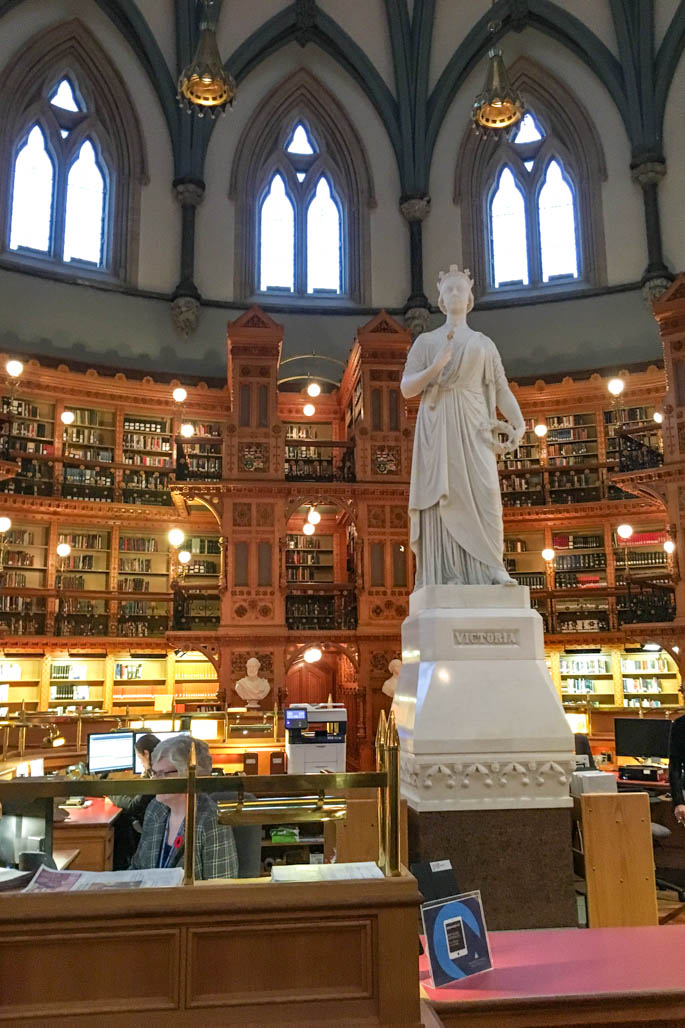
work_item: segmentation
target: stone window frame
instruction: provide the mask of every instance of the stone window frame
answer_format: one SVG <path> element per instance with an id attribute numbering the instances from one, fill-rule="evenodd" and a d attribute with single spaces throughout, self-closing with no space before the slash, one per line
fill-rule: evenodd
<path id="1" fill-rule="evenodd" d="M 246 302 L 257 302 L 265 308 L 271 303 L 298 307 L 315 305 L 368 304 L 370 295 L 370 234 L 369 211 L 376 206 L 370 162 L 362 142 L 347 113 L 322 82 L 305 69 L 299 69 L 272 90 L 250 118 L 238 142 L 230 174 L 229 197 L 235 204 L 235 244 L 234 297 Z M 290 181 L 294 174 L 285 157 L 284 148 L 294 128 L 300 121 L 319 148 L 314 164 L 329 181 L 333 197 L 341 212 L 342 292 L 331 296 L 303 293 L 273 293 L 259 291 L 259 219 L 262 200 L 276 170 L 282 175 L 292 200 Z M 297 245 L 298 214 L 295 208 L 295 263 L 304 261 Z"/>
<path id="2" fill-rule="evenodd" d="M 93 280 L 135 285 L 137 281 L 140 231 L 140 197 L 142 186 L 149 181 L 144 141 L 137 113 L 119 72 L 91 32 L 77 18 L 36 35 L 11 58 L 0 79 L 0 109 L 5 113 L 0 122 L 0 256 L 5 263 L 28 270 L 40 270 L 60 278 Z M 40 124 L 55 166 L 55 189 L 60 176 L 66 178 L 68 163 L 66 159 L 61 170 L 50 142 L 52 113 L 49 95 L 64 77 L 83 100 L 88 115 L 72 131 L 92 141 L 105 178 L 106 215 L 102 265 L 98 267 L 84 261 L 64 261 L 58 256 L 9 249 L 15 159 L 31 125 Z M 54 209 L 53 220 L 65 212 Z M 66 188 L 61 188 L 61 195 L 66 202 Z"/>
<path id="3" fill-rule="evenodd" d="M 453 200 L 461 209 L 462 261 L 473 275 L 475 296 L 483 305 L 495 301 L 525 299 L 531 296 L 569 294 L 592 287 L 606 287 L 607 276 L 602 197 L 602 182 L 606 181 L 607 173 L 601 139 L 587 111 L 566 85 L 537 63 L 525 56 L 511 63 L 510 76 L 546 135 L 535 158 L 547 167 L 551 159 L 558 159 L 566 179 L 571 178 L 576 220 L 579 278 L 564 282 L 537 283 L 521 286 L 493 287 L 491 274 L 490 205 L 495 182 L 503 167 L 511 164 L 512 144 L 491 138 L 482 141 L 469 126 L 462 140 L 457 160 Z M 540 264 L 539 235 L 532 232 L 531 227 L 538 219 L 527 213 L 526 223 L 531 277 Z M 535 182 L 529 185 L 525 198 L 538 195 L 542 173 L 537 170 Z"/>

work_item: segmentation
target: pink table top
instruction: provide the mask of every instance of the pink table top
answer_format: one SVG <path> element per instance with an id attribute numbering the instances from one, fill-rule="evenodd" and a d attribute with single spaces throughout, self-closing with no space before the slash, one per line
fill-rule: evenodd
<path id="1" fill-rule="evenodd" d="M 494 932 L 489 935 L 493 969 L 438 989 L 432 987 L 426 955 L 420 956 L 420 974 L 421 986 L 429 1000 L 437 1005 L 442 1003 L 495 1002 L 499 1000 L 516 1000 L 635 993 L 681 993 L 685 1001 L 685 924 L 627 928 L 557 929 Z"/>

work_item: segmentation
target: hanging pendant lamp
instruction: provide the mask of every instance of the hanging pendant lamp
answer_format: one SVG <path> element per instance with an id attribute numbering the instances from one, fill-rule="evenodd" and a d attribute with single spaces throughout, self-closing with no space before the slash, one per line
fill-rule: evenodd
<path id="1" fill-rule="evenodd" d="M 510 131 L 521 119 L 525 111 L 523 100 L 519 93 L 511 84 L 501 50 L 497 47 L 493 47 L 487 52 L 489 61 L 485 86 L 482 92 L 475 99 L 472 110 L 473 125 L 478 133 L 484 136 L 493 135 L 509 135 Z"/>
<path id="2" fill-rule="evenodd" d="M 181 73 L 178 83 L 178 97 L 180 105 L 189 113 L 195 111 L 201 118 L 207 111 L 213 118 L 220 112 L 225 112 L 227 106 L 233 105 L 237 89 L 235 81 L 229 73 L 225 71 L 219 52 L 216 34 L 222 0 L 199 0 L 200 6 L 198 44 L 192 61 Z"/>

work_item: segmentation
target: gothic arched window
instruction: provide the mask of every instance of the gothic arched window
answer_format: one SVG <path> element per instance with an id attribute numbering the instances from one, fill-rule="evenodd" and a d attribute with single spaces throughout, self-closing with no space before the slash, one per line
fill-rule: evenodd
<path id="1" fill-rule="evenodd" d="M 320 158 L 320 148 L 302 123 L 298 122 L 275 162 L 277 168 L 268 181 L 260 204 L 259 215 L 258 279 L 260 292 L 293 293 L 297 295 L 341 295 L 344 288 L 344 273 L 341 229 L 345 218 L 344 208 L 331 187 L 330 176 Z"/>
<path id="2" fill-rule="evenodd" d="M 527 295 L 533 290 L 565 291 L 604 284 L 606 280 L 601 202 L 601 180 L 606 177 L 600 141 L 583 107 L 543 69 L 524 58 L 512 65 L 512 77 L 526 100 L 527 112 L 510 140 L 477 140 L 473 134 L 465 138 L 460 151 L 454 199 L 462 205 L 463 264 L 471 268 L 479 296 Z"/>
<path id="3" fill-rule="evenodd" d="M 55 87 L 35 115 L 35 119 L 18 142 L 12 170 L 12 189 L 9 216 L 11 250 L 26 254 L 39 254 L 65 263 L 81 262 L 102 269 L 108 248 L 108 210 L 110 199 L 107 183 L 110 173 L 106 162 L 96 150 L 97 123 L 75 91 L 74 86 L 66 76 Z"/>
<path id="4" fill-rule="evenodd" d="M 76 20 L 37 36 L 6 68 L 0 88 L 0 108 L 6 112 L 0 128 L 0 249 L 19 263 L 26 262 L 65 273 L 91 274 L 132 281 L 137 263 L 137 228 L 140 186 L 145 178 L 144 155 L 137 120 L 121 80 L 90 33 Z"/>
<path id="5" fill-rule="evenodd" d="M 519 288 L 578 280 L 582 275 L 579 260 L 577 207 L 573 183 L 554 147 L 545 137 L 545 132 L 532 113 L 527 112 L 511 142 L 502 144 L 494 169 L 488 204 L 488 231 L 490 246 L 488 282 L 492 289 Z"/>
<path id="6" fill-rule="evenodd" d="M 302 69 L 269 96 L 246 128 L 236 150 L 231 176 L 230 196 L 236 201 L 236 253 L 235 294 L 240 297 L 289 299 L 294 303 L 332 299 L 365 302 L 368 298 L 368 209 L 373 203 L 371 178 L 365 152 L 344 111 L 319 81 Z"/>

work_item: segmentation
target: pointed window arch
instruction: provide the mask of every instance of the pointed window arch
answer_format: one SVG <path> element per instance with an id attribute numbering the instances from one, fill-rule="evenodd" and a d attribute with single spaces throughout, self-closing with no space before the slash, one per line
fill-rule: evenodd
<path id="1" fill-rule="evenodd" d="M 463 263 L 473 269 L 478 295 L 486 299 L 506 295 L 529 294 L 535 290 L 568 291 L 607 283 L 600 183 L 607 177 L 600 140 L 585 110 L 565 86 L 528 58 L 520 58 L 511 67 L 511 76 L 524 97 L 528 111 L 509 140 L 477 140 L 473 134 L 463 137 L 455 183 L 455 201 L 462 206 Z"/>
<path id="2" fill-rule="evenodd" d="M 367 303 L 369 290 L 369 209 L 373 204 L 373 187 L 367 155 L 347 114 L 321 82 L 302 68 L 271 93 L 250 121 L 237 145 L 229 192 L 236 205 L 236 253 L 234 293 L 242 298 L 287 298 L 295 306 L 307 300 Z M 275 195 L 288 228 L 279 236 L 272 227 L 276 216 Z"/>
<path id="3" fill-rule="evenodd" d="M 121 79 L 99 44 L 76 19 L 36 36 L 9 64 L 0 80 L 0 108 L 7 113 L 0 124 L 0 161 L 0 249 L 18 263 L 36 263 L 59 274 L 74 273 L 135 281 L 140 188 L 146 177 L 144 151 L 136 115 Z"/>

